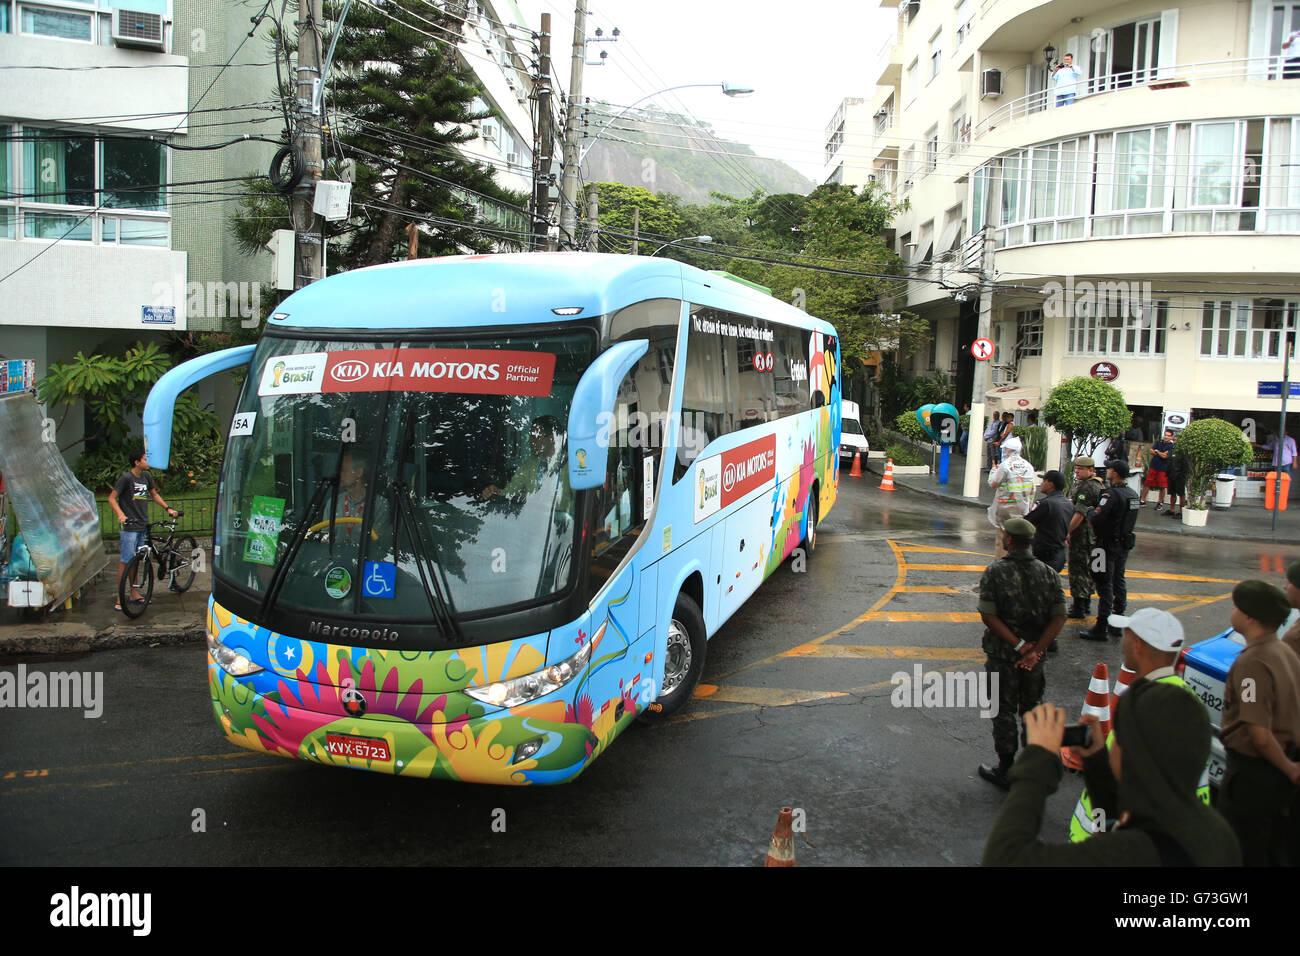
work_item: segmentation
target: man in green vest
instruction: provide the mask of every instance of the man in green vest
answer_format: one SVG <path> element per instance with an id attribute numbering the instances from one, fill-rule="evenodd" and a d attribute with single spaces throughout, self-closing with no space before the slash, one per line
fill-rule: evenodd
<path id="1" fill-rule="evenodd" d="M 1180 623 L 1171 613 L 1147 606 L 1130 616 L 1110 615 L 1108 624 L 1123 629 L 1123 663 L 1137 674 L 1133 683 L 1143 680 L 1166 683 L 1194 692 L 1172 669 L 1184 641 L 1184 633 Z M 1078 757 L 1083 758 L 1085 787 L 1078 800 L 1068 828 L 1071 842 L 1081 842 L 1104 828 L 1111 829 L 1118 798 L 1118 786 L 1110 767 L 1107 752 L 1114 740 L 1113 730 L 1102 744 L 1098 719 L 1088 714 L 1080 719 L 1092 725 L 1092 737 L 1087 748 L 1072 748 Z M 1197 797 L 1207 806 L 1210 801 L 1207 762 L 1197 788 Z"/>

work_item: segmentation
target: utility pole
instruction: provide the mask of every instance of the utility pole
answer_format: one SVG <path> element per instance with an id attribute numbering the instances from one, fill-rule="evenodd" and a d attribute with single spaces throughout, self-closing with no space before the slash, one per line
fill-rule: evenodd
<path id="1" fill-rule="evenodd" d="M 973 375 L 968 445 L 962 495 L 971 499 L 979 497 L 984 448 L 983 438 L 985 411 L 984 402 L 988 387 L 988 370 L 994 356 L 986 360 L 976 360 Z M 981 284 L 981 296 L 976 338 L 987 339 L 991 336 L 991 320 L 994 288 L 993 283 L 995 246 L 992 228 L 985 217 L 983 232 L 983 248 L 980 274 Z"/>
<path id="2" fill-rule="evenodd" d="M 324 271 L 323 238 L 324 220 L 313 211 L 316 183 L 322 178 L 322 138 L 320 117 L 321 43 L 320 27 L 323 21 L 323 0 L 299 0 L 297 88 L 297 108 L 298 120 L 294 143 L 303 156 L 304 174 L 292 198 L 292 222 L 295 232 L 295 288 L 301 288 L 323 277 Z"/>
<path id="3" fill-rule="evenodd" d="M 552 93 L 550 52 L 551 18 L 550 13 L 541 13 L 539 72 L 534 84 L 538 95 L 538 142 L 535 151 L 532 237 L 532 249 L 537 250 L 547 248 L 548 242 L 551 180 L 552 176 L 554 135 L 552 121 Z"/>
<path id="4" fill-rule="evenodd" d="M 639 207 L 634 207 L 633 214 L 631 249 L 631 255 L 639 255 Z"/>
<path id="5" fill-rule="evenodd" d="M 573 44 L 569 95 L 564 138 L 564 160 L 560 218 L 560 242 L 576 249 L 578 175 L 580 162 L 580 113 L 582 101 L 582 86 L 586 49 L 586 0 L 576 0 Z"/>
<path id="6" fill-rule="evenodd" d="M 598 252 L 599 221 L 598 188 L 597 184 L 593 183 L 587 187 L 587 228 L 586 245 L 587 251 Z"/>

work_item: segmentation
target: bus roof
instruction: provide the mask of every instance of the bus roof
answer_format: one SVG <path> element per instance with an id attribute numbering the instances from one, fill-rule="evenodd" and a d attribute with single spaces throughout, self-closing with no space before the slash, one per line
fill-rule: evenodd
<path id="1" fill-rule="evenodd" d="M 832 331 L 829 325 L 785 303 L 741 284 L 672 260 L 651 257 L 572 252 L 534 252 L 445 257 L 388 264 L 337 274 L 300 289 L 280 304 L 267 328 L 368 329 L 439 329 L 572 321 L 609 313 L 639 301 L 656 298 L 684 299 L 699 304 L 771 320 Z M 566 315 L 556 314 L 560 310 L 580 310 Z"/>

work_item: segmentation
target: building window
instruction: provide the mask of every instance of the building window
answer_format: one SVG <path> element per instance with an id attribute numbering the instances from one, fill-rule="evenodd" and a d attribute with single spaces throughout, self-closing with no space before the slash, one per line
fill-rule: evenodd
<path id="1" fill-rule="evenodd" d="M 938 132 L 937 127 L 932 127 L 927 131 L 926 138 L 926 172 L 932 172 L 937 168 L 938 150 Z"/>
<path id="2" fill-rule="evenodd" d="M 88 42 L 92 41 L 93 14 L 72 10 L 35 7 L 22 5 L 20 9 L 21 32 L 27 34 Z"/>
<path id="3" fill-rule="evenodd" d="M 907 103 L 909 106 L 915 101 L 918 90 L 918 62 L 920 61 L 915 58 L 907 68 L 906 75 L 906 91 Z"/>
<path id="4" fill-rule="evenodd" d="M 1117 132 L 1114 139 L 1113 174 L 1114 180 L 1112 207 L 1117 210 L 1160 208 L 1164 203 L 1165 169 L 1168 143 L 1168 127 Z"/>
<path id="5" fill-rule="evenodd" d="M 1114 295 L 1099 286 L 1095 295 L 1084 295 L 1081 290 L 1075 293 L 1074 307 L 1067 326 L 1067 355 L 1151 357 L 1164 355 L 1169 304 L 1167 300 L 1135 301 L 1126 287 Z"/>
<path id="6" fill-rule="evenodd" d="M 1237 205 L 1237 176 L 1243 162 L 1238 159 L 1240 149 L 1237 136 L 1238 124 L 1234 122 L 1193 124 L 1193 150 L 1189 205 L 1193 207 Z"/>
<path id="7" fill-rule="evenodd" d="M 1042 351 L 1044 324 L 1043 313 L 1041 309 L 1021 310 L 1017 312 L 1017 352 L 1019 357 L 1034 356 L 1042 356 Z"/>
<path id="8" fill-rule="evenodd" d="M 828 138 L 825 149 L 825 162 L 829 163 L 834 156 L 843 145 L 845 124 L 841 122 L 833 134 Z"/>
<path id="9" fill-rule="evenodd" d="M 973 17 L 973 4 L 968 0 L 960 0 L 956 7 L 955 22 L 956 26 L 954 48 L 958 48 L 969 34 L 971 29 Z"/>
<path id="10" fill-rule="evenodd" d="M 1294 343 L 1300 300 L 1258 299 L 1208 300 L 1203 303 L 1200 354 L 1205 357 L 1274 360 L 1282 359 L 1282 339 Z"/>
<path id="11" fill-rule="evenodd" d="M 929 80 L 934 79 L 940 71 L 942 63 L 942 28 L 930 38 L 929 45 Z"/>

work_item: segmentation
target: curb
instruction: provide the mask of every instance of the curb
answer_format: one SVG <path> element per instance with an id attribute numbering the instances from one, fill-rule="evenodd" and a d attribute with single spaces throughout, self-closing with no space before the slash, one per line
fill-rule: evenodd
<path id="1" fill-rule="evenodd" d="M 132 626 L 114 625 L 97 631 L 92 627 L 80 624 L 33 624 L 28 634 L 3 634 L 8 628 L 0 629 L 0 656 L 19 655 L 60 655 L 135 647 L 170 646 L 203 642 L 205 638 L 205 626 L 201 621 L 188 625 L 165 624 Z M 12 630 L 19 631 L 22 625 L 15 625 Z"/>
<path id="2" fill-rule="evenodd" d="M 1142 526 L 1135 530 L 1140 534 L 1155 533 L 1155 534 L 1193 539 L 1250 541 L 1254 543 L 1281 544 L 1287 543 L 1291 538 L 1281 536 L 1264 536 L 1245 532 L 1237 533 L 1217 533 L 1211 532 L 1199 533 L 1185 532 L 1171 528 L 1155 526 L 1151 527 Z M 927 489 L 913 487 L 904 480 L 896 476 L 894 480 L 899 489 L 935 500 L 987 511 L 988 505 L 982 502 L 961 497 L 946 495 Z M 873 474 L 880 474 L 869 468 L 865 470 Z"/>

